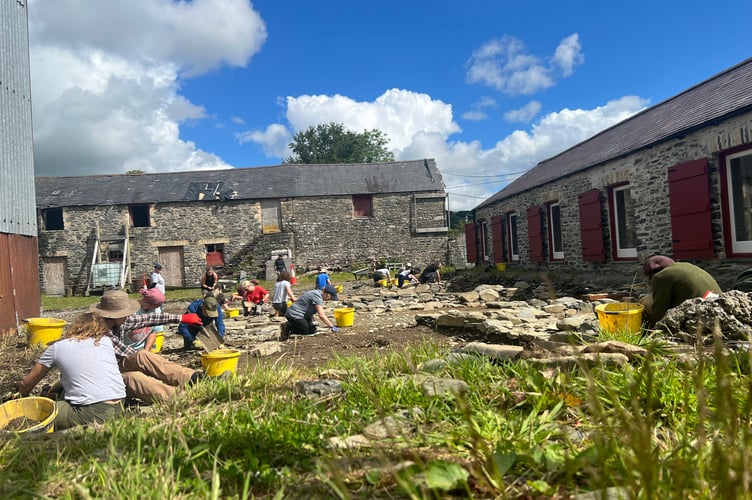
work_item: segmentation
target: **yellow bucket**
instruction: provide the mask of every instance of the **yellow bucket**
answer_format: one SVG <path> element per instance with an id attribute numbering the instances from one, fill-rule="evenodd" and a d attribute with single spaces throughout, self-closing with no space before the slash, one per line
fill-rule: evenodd
<path id="1" fill-rule="evenodd" d="M 506 263 L 497 263 L 495 266 L 495 268 L 499 271 L 505 271 L 506 267 Z"/>
<path id="2" fill-rule="evenodd" d="M 160 353 L 162 349 L 164 341 L 164 333 L 162 332 L 157 332 L 156 335 L 155 341 L 151 349 L 151 352 L 158 353 Z"/>
<path id="3" fill-rule="evenodd" d="M 239 315 L 239 308 L 228 308 L 225 310 L 227 317 L 231 318 Z"/>
<path id="4" fill-rule="evenodd" d="M 45 432 L 50 433 L 54 431 L 54 421 L 58 413 L 57 404 L 51 399 L 40 397 L 27 397 L 6 402 L 0 406 L 0 431 L 24 433 L 29 432 Z M 15 424 L 8 428 L 12 421 L 21 418 L 28 419 L 29 427 L 17 428 Z"/>
<path id="5" fill-rule="evenodd" d="M 595 313 L 603 330 L 613 333 L 618 332 L 639 333 L 642 328 L 642 320 L 644 308 L 642 304 L 627 302 L 619 302 L 617 303 L 600 304 L 595 307 Z"/>
<path id="6" fill-rule="evenodd" d="M 210 352 L 201 354 L 201 360 L 202 366 L 205 371 L 207 376 L 219 376 L 228 371 L 234 373 L 237 367 L 238 361 L 241 351 L 233 349 L 216 349 Z"/>
<path id="7" fill-rule="evenodd" d="M 58 340 L 62 337 L 63 329 L 66 324 L 64 320 L 53 318 L 29 318 L 25 320 L 27 322 L 28 338 L 29 343 L 33 346 L 45 346 L 54 341 Z"/>
<path id="8" fill-rule="evenodd" d="M 344 289 L 345 288 L 341 285 L 336 285 L 335 288 L 338 294 L 342 293 Z"/>
<path id="9" fill-rule="evenodd" d="M 388 283 L 386 279 L 380 279 L 382 280 L 378 280 L 378 286 L 382 287 L 386 287 Z"/>
<path id="10" fill-rule="evenodd" d="M 353 326 L 354 320 L 354 308 L 339 308 L 334 310 L 334 314 L 335 322 L 337 327 L 349 327 Z"/>

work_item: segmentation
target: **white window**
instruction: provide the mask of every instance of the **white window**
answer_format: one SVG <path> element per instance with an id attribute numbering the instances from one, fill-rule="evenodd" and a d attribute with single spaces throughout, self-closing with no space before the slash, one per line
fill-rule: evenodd
<path id="1" fill-rule="evenodd" d="M 635 237 L 634 208 L 634 202 L 631 196 L 631 192 L 629 184 L 613 188 L 611 192 L 612 196 L 611 204 L 614 217 L 614 247 L 616 251 L 616 258 L 637 258 L 637 253 Z"/>
<path id="2" fill-rule="evenodd" d="M 481 235 L 480 239 L 481 245 L 481 250 L 484 261 L 490 261 L 490 257 L 488 255 L 488 247 L 487 243 L 488 229 L 488 223 L 484 220 L 481 224 Z"/>
<path id="3" fill-rule="evenodd" d="M 561 212 L 559 203 L 551 203 L 548 207 L 549 235 L 551 248 L 550 252 L 552 260 L 560 260 L 564 258 L 563 242 L 562 238 L 561 221 Z"/>
<path id="4" fill-rule="evenodd" d="M 729 217 L 731 232 L 732 253 L 752 253 L 752 150 L 746 150 L 726 156 L 726 169 L 727 189 L 729 201 Z"/>
<path id="5" fill-rule="evenodd" d="M 518 235 L 517 234 L 517 214 L 512 212 L 507 215 L 508 240 L 510 260 L 513 261 L 519 261 Z"/>

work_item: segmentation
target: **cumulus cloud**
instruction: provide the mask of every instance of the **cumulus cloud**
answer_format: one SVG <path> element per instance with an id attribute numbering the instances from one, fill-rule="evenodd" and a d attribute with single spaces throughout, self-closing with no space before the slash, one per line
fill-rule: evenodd
<path id="1" fill-rule="evenodd" d="M 504 119 L 509 122 L 529 122 L 540 112 L 541 106 L 540 102 L 534 100 L 531 101 L 521 108 L 504 113 Z"/>
<path id="2" fill-rule="evenodd" d="M 569 76 L 573 73 L 574 67 L 584 61 L 578 35 L 574 34 L 562 40 L 551 58 L 545 58 L 527 53 L 523 42 L 515 37 L 508 35 L 487 42 L 473 52 L 467 64 L 466 80 L 470 83 L 477 83 L 491 87 L 510 95 L 529 95 L 554 86 L 558 76 Z"/>
<path id="3" fill-rule="evenodd" d="M 195 0 L 191 2 L 175 2 L 171 0 L 99 0 L 83 4 L 74 0 L 30 0 L 29 21 L 36 175 L 86 175 L 98 173 L 120 173 L 133 169 L 148 171 L 223 168 L 230 167 L 214 154 L 200 150 L 195 143 L 180 139 L 179 128 L 184 121 L 204 118 L 205 110 L 179 95 L 179 79 L 197 76 L 224 65 L 244 67 L 266 39 L 266 26 L 247 0 Z"/>
<path id="4" fill-rule="evenodd" d="M 236 137 L 240 144 L 251 142 L 261 145 L 263 151 L 266 156 L 279 158 L 285 160 L 292 152 L 289 147 L 293 135 L 286 126 L 279 124 L 273 124 L 268 126 L 265 130 L 254 130 L 236 134 Z"/>
<path id="5" fill-rule="evenodd" d="M 283 145 L 282 137 L 290 137 L 296 132 L 320 123 L 337 122 L 354 131 L 376 128 L 386 133 L 390 139 L 388 146 L 394 153 L 397 160 L 413 160 L 417 158 L 434 158 L 443 174 L 450 196 L 450 210 L 467 210 L 477 205 L 523 172 L 550 157 L 645 108 L 648 102 L 633 95 L 612 101 L 593 109 L 565 109 L 543 116 L 528 130 L 516 130 L 486 149 L 479 141 L 458 141 L 451 138 L 461 131 L 453 119 L 451 106 L 422 93 L 392 89 L 370 102 L 359 102 L 341 95 L 327 96 L 323 95 L 288 97 L 286 115 L 291 130 L 281 125 L 271 126 L 263 131 L 252 131 L 245 134 L 241 140 L 259 143 L 267 150 L 283 158 L 288 154 L 274 149 Z"/>

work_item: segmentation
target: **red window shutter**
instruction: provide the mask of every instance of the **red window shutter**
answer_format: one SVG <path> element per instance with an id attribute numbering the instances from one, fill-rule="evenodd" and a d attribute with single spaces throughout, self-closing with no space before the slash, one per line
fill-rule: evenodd
<path id="1" fill-rule="evenodd" d="M 476 228 L 475 223 L 466 223 L 465 226 L 466 246 L 467 256 L 467 261 L 470 263 L 478 263 L 477 247 L 476 232 Z"/>
<path id="2" fill-rule="evenodd" d="M 709 178 L 706 158 L 668 167 L 669 196 L 673 251 L 674 259 L 709 259 L 714 257 L 713 246 Z"/>
<path id="3" fill-rule="evenodd" d="M 502 216 L 494 216 L 492 219 L 492 239 L 494 262 L 499 263 L 504 262 L 503 233 L 502 235 L 503 220 Z"/>
<path id="4" fill-rule="evenodd" d="M 530 262 L 541 262 L 544 260 L 543 245 L 543 237 L 541 211 L 540 206 L 532 206 L 527 211 L 528 236 L 529 242 L 529 256 Z"/>
<path id="5" fill-rule="evenodd" d="M 206 257 L 206 264 L 212 266 L 221 267 L 225 264 L 224 260 L 224 256 L 223 252 L 217 251 L 213 252 L 207 252 Z"/>
<path id="6" fill-rule="evenodd" d="M 596 188 L 582 193 L 578 197 L 581 237 L 582 251 L 582 257 L 584 261 L 593 262 L 606 262 L 606 254 L 601 211 L 601 195 L 600 190 Z"/>

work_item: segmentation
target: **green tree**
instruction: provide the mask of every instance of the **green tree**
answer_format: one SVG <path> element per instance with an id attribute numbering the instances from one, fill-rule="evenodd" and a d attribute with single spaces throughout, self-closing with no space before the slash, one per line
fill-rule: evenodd
<path id="1" fill-rule="evenodd" d="M 317 164 L 334 163 L 368 163 L 394 161 L 394 154 L 386 148 L 388 137 L 379 129 L 365 130 L 361 133 L 356 133 L 348 130 L 341 124 L 331 122 L 327 124 L 319 124 L 297 133 L 290 144 L 292 155 L 285 160 L 286 163 Z"/>
<path id="2" fill-rule="evenodd" d="M 130 170 L 126 172 L 126 175 L 140 175 L 144 174 L 144 171 L 136 169 L 134 170 Z"/>

